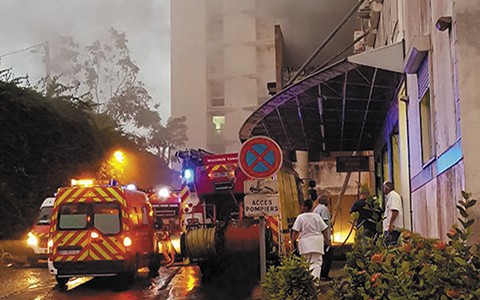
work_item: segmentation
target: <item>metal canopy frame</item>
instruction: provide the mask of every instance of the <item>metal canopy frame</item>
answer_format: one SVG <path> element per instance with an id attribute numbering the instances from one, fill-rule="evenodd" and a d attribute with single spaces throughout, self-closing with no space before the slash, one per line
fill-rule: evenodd
<path id="1" fill-rule="evenodd" d="M 283 149 L 292 151 L 299 150 L 319 152 L 372 150 L 382 130 L 388 111 L 398 92 L 399 88 L 403 81 L 403 71 L 396 68 L 360 64 L 362 61 L 357 54 L 312 74 L 303 80 L 281 91 L 268 100 L 249 116 L 240 129 L 239 136 L 242 142 L 253 136 L 267 136 L 275 140 Z M 403 55 L 398 51 L 403 44 L 398 43 L 389 47 L 389 53 L 394 49 L 393 55 L 394 65 L 403 65 L 397 61 L 403 62 Z M 376 51 L 375 55 L 382 55 L 382 61 L 386 52 Z M 368 60 L 373 60 L 369 55 Z"/>

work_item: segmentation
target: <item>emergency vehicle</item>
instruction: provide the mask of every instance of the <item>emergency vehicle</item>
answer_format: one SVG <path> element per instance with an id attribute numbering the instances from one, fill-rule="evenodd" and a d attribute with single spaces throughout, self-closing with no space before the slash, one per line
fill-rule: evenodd
<path id="1" fill-rule="evenodd" d="M 184 232 L 181 239 L 182 255 L 199 264 L 203 274 L 210 273 L 212 268 L 219 265 L 218 261 L 222 256 L 249 251 L 258 252 L 259 246 L 259 219 L 244 217 L 244 182 L 251 179 L 240 168 L 238 162 L 238 153 L 220 154 L 214 154 L 201 150 L 189 149 L 185 151 L 178 151 L 176 156 L 182 160 L 182 174 L 183 178 L 179 201 L 181 206 L 180 215 L 180 221 Z M 265 218 L 268 228 L 266 232 L 267 249 L 269 258 L 277 258 L 288 252 L 290 229 L 299 212 L 302 195 L 299 184 L 300 182 L 291 162 L 284 161 L 281 170 L 271 178 L 265 180 L 276 180 L 278 184 L 279 210 L 278 216 Z"/>
<path id="2" fill-rule="evenodd" d="M 180 220 L 181 210 L 179 196 L 179 191 L 166 187 L 159 188 L 161 189 L 150 191 L 148 194 L 149 200 L 152 205 L 154 213 L 154 216 L 158 223 L 157 234 L 161 241 L 159 249 L 162 254 L 162 259 L 167 267 L 178 261 L 182 260 L 180 241 L 183 231 Z"/>
<path id="3" fill-rule="evenodd" d="M 55 197 L 48 197 L 41 203 L 39 215 L 36 221 L 31 230 L 28 234 L 27 242 L 28 250 L 27 258 L 29 262 L 34 263 L 41 259 L 47 259 L 49 254 L 47 245 L 48 241 L 49 231 L 50 226 L 51 214 L 53 208 Z"/>
<path id="4" fill-rule="evenodd" d="M 49 245 L 51 252 L 48 261 L 49 272 L 56 276 L 57 282 L 61 285 L 66 284 L 71 277 L 84 276 L 92 277 L 111 276 L 117 275 L 131 283 L 137 278 L 139 268 L 148 267 L 151 275 L 156 275 L 160 266 L 160 257 L 155 229 L 152 207 L 145 193 L 139 191 L 111 185 L 93 185 L 93 181 L 73 181 L 71 187 L 60 188 L 55 199 L 50 227 L 50 236 Z"/>

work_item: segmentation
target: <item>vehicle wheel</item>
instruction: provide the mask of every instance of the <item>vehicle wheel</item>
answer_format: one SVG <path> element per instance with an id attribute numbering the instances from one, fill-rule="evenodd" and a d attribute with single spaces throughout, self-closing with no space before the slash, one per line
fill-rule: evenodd
<path id="1" fill-rule="evenodd" d="M 69 278 L 65 278 L 56 276 L 56 280 L 59 286 L 63 286 L 66 285 L 69 280 Z"/>
<path id="2" fill-rule="evenodd" d="M 27 261 L 31 264 L 33 264 L 37 262 L 38 261 L 34 251 L 33 249 L 29 248 L 27 255 Z"/>
<path id="3" fill-rule="evenodd" d="M 138 275 L 139 260 L 138 257 L 136 257 L 133 264 L 133 269 L 128 272 L 127 273 L 127 282 L 130 284 L 134 284 L 137 279 Z"/>
<path id="4" fill-rule="evenodd" d="M 153 256 L 152 260 L 148 268 L 149 268 L 149 277 L 155 277 L 159 275 L 159 270 L 161 262 L 160 258 L 161 259 L 159 254 L 155 254 L 151 255 Z"/>

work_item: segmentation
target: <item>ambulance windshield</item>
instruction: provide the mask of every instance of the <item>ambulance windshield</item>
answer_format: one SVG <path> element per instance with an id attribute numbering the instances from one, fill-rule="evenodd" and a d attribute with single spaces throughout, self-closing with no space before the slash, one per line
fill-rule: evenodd
<path id="1" fill-rule="evenodd" d="M 38 217 L 36 225 L 48 225 L 50 224 L 52 208 L 54 207 L 42 207 L 40 211 L 39 217 Z"/>

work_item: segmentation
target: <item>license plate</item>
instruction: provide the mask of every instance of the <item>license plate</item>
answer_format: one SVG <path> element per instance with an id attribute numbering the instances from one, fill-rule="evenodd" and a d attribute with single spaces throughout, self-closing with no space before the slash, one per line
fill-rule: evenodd
<path id="1" fill-rule="evenodd" d="M 214 172 L 213 175 L 214 178 L 225 177 L 229 176 L 228 175 L 228 172 Z"/>
<path id="2" fill-rule="evenodd" d="M 60 255 L 75 255 L 80 253 L 80 250 L 61 250 L 59 251 Z"/>

